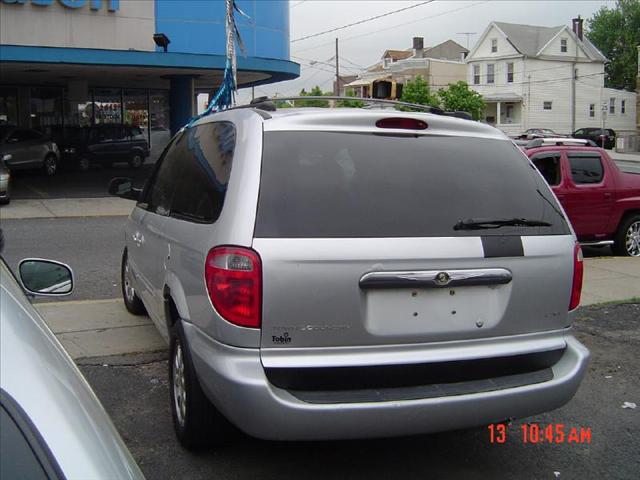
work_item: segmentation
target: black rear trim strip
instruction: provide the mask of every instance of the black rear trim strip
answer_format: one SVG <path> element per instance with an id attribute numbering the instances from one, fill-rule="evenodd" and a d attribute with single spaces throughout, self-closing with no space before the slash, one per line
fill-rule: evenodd
<path id="1" fill-rule="evenodd" d="M 414 364 L 337 367 L 287 368 L 266 368 L 265 372 L 270 383 L 277 387 L 289 390 L 312 391 L 357 390 L 414 387 L 427 385 L 460 383 L 528 373 L 550 367 L 559 361 L 565 350 L 560 349 L 510 356 Z"/>
<path id="2" fill-rule="evenodd" d="M 524 256 L 522 240 L 520 236 L 508 236 L 481 236 L 481 239 L 484 251 L 484 258 L 513 257 Z"/>
<path id="3" fill-rule="evenodd" d="M 301 391 L 291 390 L 290 393 L 297 398 L 305 402 L 317 404 L 360 403 L 393 401 L 414 400 L 480 393 L 500 390 L 545 382 L 554 378 L 550 367 L 532 372 L 479 380 L 449 384 L 436 384 L 412 387 L 380 389 L 350 390 L 320 391 Z"/>

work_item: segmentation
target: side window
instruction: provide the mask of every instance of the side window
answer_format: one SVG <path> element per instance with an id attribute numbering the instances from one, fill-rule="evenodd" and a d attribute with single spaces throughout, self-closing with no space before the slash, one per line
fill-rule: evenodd
<path id="1" fill-rule="evenodd" d="M 572 177 L 575 184 L 596 184 L 602 181 L 604 174 L 602 163 L 599 155 L 579 152 L 581 153 L 569 153 L 568 156 Z"/>
<path id="2" fill-rule="evenodd" d="M 145 193 L 145 197 L 148 211 L 161 215 L 166 216 L 170 215 L 171 205 L 171 201 L 174 193 L 176 182 L 182 166 L 182 161 L 180 157 L 180 145 L 185 141 L 185 135 L 183 134 L 176 138 L 164 153 L 162 158 L 159 160 L 160 164 L 149 184 Z"/>
<path id="3" fill-rule="evenodd" d="M 586 133 L 584 129 L 580 129 L 575 132 L 576 135 L 584 135 Z"/>
<path id="4" fill-rule="evenodd" d="M 176 188 L 171 208 L 172 216 L 191 221 L 211 223 L 217 220 L 222 210 L 230 174 L 235 146 L 236 132 L 232 123 L 226 122 L 211 122 L 186 131 L 180 148 L 183 165 L 183 169 L 176 181 Z"/>
<path id="5" fill-rule="evenodd" d="M 560 157 L 560 153 L 545 153 L 541 154 L 535 155 L 530 159 L 550 186 L 554 186 L 559 185 L 561 180 Z"/>
<path id="6" fill-rule="evenodd" d="M 10 143 L 16 143 L 31 140 L 32 138 L 29 131 L 27 130 L 21 129 L 17 129 L 19 130 L 16 130 L 8 137 L 7 142 Z"/>

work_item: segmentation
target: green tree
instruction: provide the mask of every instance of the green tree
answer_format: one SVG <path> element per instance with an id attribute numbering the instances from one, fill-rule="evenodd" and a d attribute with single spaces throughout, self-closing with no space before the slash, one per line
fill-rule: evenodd
<path id="1" fill-rule="evenodd" d="M 637 70 L 637 46 L 640 42 L 640 0 L 618 0 L 614 8 L 601 7 L 587 22 L 587 38 L 611 61 L 604 66 L 606 73 L 605 86 L 613 88 L 623 88 L 630 91 L 635 89 Z"/>
<path id="2" fill-rule="evenodd" d="M 337 106 L 340 107 L 361 108 L 365 106 L 364 102 L 357 100 L 342 100 L 338 102 L 337 101 Z M 346 91 L 346 96 L 351 97 L 355 97 L 355 92 L 351 89 L 350 89 Z"/>
<path id="3" fill-rule="evenodd" d="M 325 108 L 329 107 L 329 100 L 315 100 L 298 100 L 294 102 L 296 107 L 318 107 Z M 299 96 L 324 96 L 331 95 L 331 93 L 323 93 L 319 86 L 315 86 L 311 91 L 307 93 L 304 87 L 300 92 Z"/>
<path id="4" fill-rule="evenodd" d="M 407 81 L 403 88 L 400 100 L 404 102 L 439 107 L 439 101 L 437 96 L 431 93 L 429 86 L 422 76 L 418 75 L 413 81 Z M 400 110 L 411 110 L 411 108 L 401 107 Z"/>
<path id="5" fill-rule="evenodd" d="M 442 108 L 447 111 L 463 111 L 471 114 L 474 120 L 479 120 L 482 116 L 485 107 L 485 103 L 482 97 L 479 93 L 469 89 L 468 84 L 462 80 L 453 84 L 449 84 L 448 87 L 437 92 L 442 104 Z"/>

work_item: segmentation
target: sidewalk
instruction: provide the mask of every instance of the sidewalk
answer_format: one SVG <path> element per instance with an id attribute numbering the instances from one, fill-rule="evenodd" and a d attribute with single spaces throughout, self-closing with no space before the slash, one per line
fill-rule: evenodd
<path id="1" fill-rule="evenodd" d="M 87 217 L 108 216 L 128 216 L 135 205 L 134 201 L 113 197 L 103 198 L 82 198 L 34 200 L 12 200 L 9 205 L 5 205 L 0 208 L 0 220 L 24 219 L 29 218 Z"/>
<path id="2" fill-rule="evenodd" d="M 145 316 L 133 316 L 126 311 L 121 299 L 76 301 L 37 304 L 36 307 L 74 360 L 134 354 L 144 354 L 166 351 L 167 346 L 149 318 Z M 585 274 L 581 305 L 585 306 L 605 302 L 628 300 L 632 298 L 640 299 L 640 258 L 593 258 L 585 260 Z"/>
<path id="3" fill-rule="evenodd" d="M 615 160 L 619 160 L 627 162 L 635 162 L 640 163 L 640 152 L 626 153 L 619 153 L 614 150 L 607 150 L 609 156 Z"/>

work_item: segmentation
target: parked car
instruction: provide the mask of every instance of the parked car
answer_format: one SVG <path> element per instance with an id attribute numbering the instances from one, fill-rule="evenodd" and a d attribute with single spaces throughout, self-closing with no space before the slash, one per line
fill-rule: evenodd
<path id="1" fill-rule="evenodd" d="M 0 155 L 0 204 L 8 204 L 10 201 L 10 172 L 6 165 L 5 160 L 10 159 L 9 153 L 4 155 Z"/>
<path id="2" fill-rule="evenodd" d="M 140 127 L 125 125 L 100 125 L 89 128 L 73 128 L 65 129 L 64 138 L 60 143 L 65 164 L 73 165 L 82 171 L 88 170 L 92 164 L 110 165 L 121 162 L 127 162 L 131 168 L 140 168 L 149 154 L 149 144 Z"/>
<path id="3" fill-rule="evenodd" d="M 615 148 L 616 138 L 616 132 L 612 129 L 590 128 L 583 128 L 575 131 L 571 137 L 591 140 L 599 146 L 607 149 L 611 149 Z"/>
<path id="4" fill-rule="evenodd" d="M 74 363 L 26 297 L 25 290 L 29 295 L 57 296 L 70 294 L 73 287 L 73 275 L 68 266 L 50 260 L 24 259 L 19 266 L 21 287 L 0 255 L 0 319 L 2 330 L 0 337 L 0 407 L 0 477 L 10 479 L 142 479 L 143 476 L 94 393 Z"/>
<path id="5" fill-rule="evenodd" d="M 587 146 L 598 147 L 593 141 L 585 139 L 579 139 L 567 137 L 552 137 L 550 138 L 538 138 L 526 141 L 522 140 L 514 140 L 514 142 L 524 150 L 546 146 L 553 146 L 551 145 L 559 146 L 568 145 Z M 524 147 L 518 142 L 525 142 Z"/>
<path id="6" fill-rule="evenodd" d="M 9 159 L 5 161 L 7 167 L 12 170 L 35 169 L 41 169 L 45 175 L 52 176 L 57 172 L 60 158 L 60 155 L 57 144 L 40 132 L 30 129 L 7 125 L 0 125 L 0 156 L 4 155 L 8 155 Z"/>
<path id="7" fill-rule="evenodd" d="M 555 193 L 567 214 L 578 238 L 583 244 L 600 246 L 611 245 L 617 255 L 640 257 L 640 174 L 622 172 L 608 154 L 601 148 L 586 146 L 555 145 L 529 149 L 526 153 Z"/>
<path id="8" fill-rule="evenodd" d="M 147 312 L 170 345 L 169 377 L 174 425 L 179 441 L 188 448 L 225 441 L 226 420 L 252 436 L 279 440 L 359 438 L 415 434 L 461 428 L 540 413 L 559 407 L 572 399 L 586 371 L 589 353 L 571 334 L 572 313 L 579 304 L 583 264 L 580 248 L 549 187 L 507 136 L 489 126 L 448 116 L 377 109 L 286 109 L 270 112 L 240 107 L 208 116 L 176 134 L 161 157 L 143 191 L 126 178 L 112 179 L 110 193 L 138 201 L 126 224 L 122 274 L 124 304 L 132 314 Z"/>
<path id="9" fill-rule="evenodd" d="M 514 138 L 519 139 L 524 139 L 531 140 L 536 138 L 555 137 L 565 137 L 557 133 L 550 129 L 540 128 L 532 128 L 527 130 L 520 135 Z"/>

